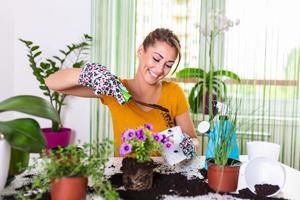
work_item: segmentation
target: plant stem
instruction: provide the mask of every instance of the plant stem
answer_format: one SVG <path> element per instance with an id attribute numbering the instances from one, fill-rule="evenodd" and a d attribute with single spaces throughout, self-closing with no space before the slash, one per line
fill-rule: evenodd
<path id="1" fill-rule="evenodd" d="M 213 30 L 210 35 L 210 39 L 209 54 L 210 67 L 209 76 L 209 86 L 208 90 L 209 98 L 209 119 L 212 120 L 213 118 L 213 102 L 212 104 L 213 96 L 212 92 L 213 84 L 213 80 L 212 82 L 213 77 L 214 67 L 214 38 L 215 36 Z"/>

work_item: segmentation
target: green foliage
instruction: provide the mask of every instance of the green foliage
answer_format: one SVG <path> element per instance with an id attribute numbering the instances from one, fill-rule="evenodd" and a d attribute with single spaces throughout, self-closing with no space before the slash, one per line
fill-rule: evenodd
<path id="1" fill-rule="evenodd" d="M 40 152 L 44 148 L 46 144 L 38 123 L 36 120 L 29 118 L 21 118 L 8 121 L 0 121 L 0 131 L 4 136 L 4 137 L 14 149 L 15 149 L 27 152 Z M 0 113 L 8 111 L 15 111 L 45 118 L 56 122 L 60 122 L 59 116 L 50 103 L 42 98 L 35 96 L 25 95 L 20 96 L 16 96 L 12 97 L 0 102 Z"/>
<path id="2" fill-rule="evenodd" d="M 227 96 L 227 88 L 225 83 L 222 78 L 223 77 L 231 78 L 232 79 L 237 81 L 241 81 L 238 75 L 233 72 L 226 70 L 218 70 L 205 72 L 203 69 L 199 68 L 185 68 L 176 73 L 176 77 L 179 78 L 196 78 L 200 79 L 192 88 L 190 93 L 188 99 L 192 113 L 198 113 L 200 112 L 200 108 L 202 105 L 202 100 L 204 96 L 204 95 L 212 93 L 213 94 L 217 95 L 218 99 L 221 100 L 225 99 Z"/>
<path id="3" fill-rule="evenodd" d="M 111 184 L 106 178 L 104 173 L 105 165 L 109 158 L 111 152 L 112 142 L 106 139 L 102 143 L 84 144 L 80 147 L 73 144 L 68 146 L 64 148 L 58 147 L 58 149 L 49 150 L 48 155 L 34 161 L 30 168 L 31 169 L 39 169 L 37 176 L 33 180 L 33 184 L 29 190 L 39 189 L 43 192 L 49 191 L 51 180 L 55 179 L 59 179 L 63 177 L 75 177 L 82 176 L 89 177 L 96 194 L 98 195 L 102 195 L 104 198 L 109 200 L 118 199 L 118 194 L 111 185 Z M 22 194 L 18 194 L 22 199 L 26 199 Z M 42 194 L 35 196 L 38 200 Z"/>
<path id="4" fill-rule="evenodd" d="M 84 65 L 86 62 L 87 57 L 86 56 L 89 52 L 90 47 L 92 38 L 88 35 L 84 34 L 82 42 L 72 44 L 67 46 L 66 50 L 59 50 L 60 54 L 59 56 L 53 56 L 52 58 L 40 59 L 42 52 L 40 49 L 40 46 L 36 45 L 31 41 L 20 39 L 21 42 L 28 48 L 28 52 L 27 56 L 29 60 L 29 65 L 33 72 L 33 74 L 39 83 L 39 88 L 42 90 L 43 94 L 49 98 L 50 102 L 56 110 L 59 116 L 60 115 L 62 106 L 65 105 L 65 99 L 66 95 L 58 93 L 59 92 L 51 91 L 45 84 L 45 79 L 50 75 L 65 67 L 66 64 L 74 68 L 78 68 Z M 61 124 L 53 121 L 52 126 L 52 131 L 57 131 L 61 128 Z"/>
<path id="5" fill-rule="evenodd" d="M 224 166 L 228 164 L 229 155 L 232 149 L 236 139 L 234 136 L 234 132 L 236 131 L 237 125 L 237 111 L 238 105 L 235 105 L 235 109 L 233 108 L 232 101 L 230 100 L 226 100 L 224 104 L 222 104 L 222 108 L 219 115 L 216 116 L 217 122 L 216 120 L 218 130 L 217 133 L 212 136 L 215 145 L 214 148 L 214 162 L 215 164 Z"/>

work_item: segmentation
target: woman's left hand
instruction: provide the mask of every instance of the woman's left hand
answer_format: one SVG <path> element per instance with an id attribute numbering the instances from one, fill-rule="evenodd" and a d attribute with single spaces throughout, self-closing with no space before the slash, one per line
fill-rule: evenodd
<path id="1" fill-rule="evenodd" d="M 199 142 L 197 138 L 192 138 L 190 137 L 186 134 L 184 134 L 184 138 L 181 143 L 180 141 L 179 147 L 183 150 L 182 151 L 188 160 L 193 159 L 200 151 L 200 147 Z"/>

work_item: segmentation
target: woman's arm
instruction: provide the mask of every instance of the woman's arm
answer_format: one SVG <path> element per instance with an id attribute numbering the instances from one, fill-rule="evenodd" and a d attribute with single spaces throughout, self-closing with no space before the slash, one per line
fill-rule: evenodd
<path id="1" fill-rule="evenodd" d="M 196 153 L 199 154 L 201 149 L 200 148 L 200 144 L 197 137 L 194 127 L 189 111 L 186 112 L 175 117 L 175 119 L 176 125 L 181 127 L 182 131 L 182 132 L 187 134 L 191 137 L 196 150 Z"/>
<path id="2" fill-rule="evenodd" d="M 45 83 L 49 89 L 62 93 L 75 96 L 86 97 L 97 97 L 94 93 L 92 89 L 78 84 L 78 81 L 81 70 L 81 68 L 68 68 L 56 72 L 56 73 L 52 74 L 47 78 L 45 79 Z"/>
<path id="3" fill-rule="evenodd" d="M 190 116 L 190 114 L 188 110 L 187 112 L 186 112 L 175 117 L 175 119 L 176 125 L 181 127 L 182 132 L 186 133 L 187 134 L 192 138 L 196 138 L 197 137 L 196 134 L 192 120 Z"/>

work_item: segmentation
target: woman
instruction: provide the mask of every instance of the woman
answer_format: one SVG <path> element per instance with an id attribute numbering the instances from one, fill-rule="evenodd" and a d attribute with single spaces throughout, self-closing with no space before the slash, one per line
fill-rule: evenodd
<path id="1" fill-rule="evenodd" d="M 108 71 L 106 67 L 95 64 L 88 64 L 81 69 L 70 68 L 59 71 L 49 76 L 46 80 L 46 85 L 53 90 L 70 95 L 100 98 L 103 104 L 107 105 L 111 111 L 114 130 L 114 138 L 118 148 L 121 143 L 121 133 L 128 128 L 135 128 L 144 124 L 149 123 L 153 124 L 154 130 L 158 132 L 177 125 L 181 127 L 182 131 L 187 134 L 190 138 L 185 146 L 194 145 L 199 152 L 199 145 L 189 112 L 188 104 L 183 91 L 176 83 L 163 81 L 164 78 L 170 73 L 175 62 L 178 56 L 178 61 L 173 73 L 176 71 L 181 58 L 180 51 L 180 43 L 176 35 L 171 31 L 167 29 L 159 28 L 148 34 L 143 43 L 138 49 L 137 53 L 139 61 L 137 73 L 134 78 L 128 80 L 124 79 L 120 81 L 133 98 L 123 105 L 125 101 L 122 94 L 118 88 L 112 85 L 120 83 L 118 79 Z"/>

